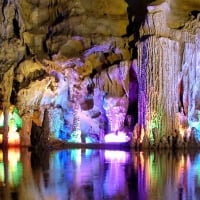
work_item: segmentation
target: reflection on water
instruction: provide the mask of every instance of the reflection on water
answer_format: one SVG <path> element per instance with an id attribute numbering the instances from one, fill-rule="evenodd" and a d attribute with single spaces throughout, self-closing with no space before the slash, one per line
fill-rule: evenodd
<path id="1" fill-rule="evenodd" d="M 110 150 L 70 149 L 52 152 L 44 151 L 37 153 L 32 153 L 25 149 L 16 149 L 0 150 L 0 199 L 5 200 L 91 200 L 195 200 L 200 199 L 200 152 L 168 151 L 150 152 L 133 152 Z"/>

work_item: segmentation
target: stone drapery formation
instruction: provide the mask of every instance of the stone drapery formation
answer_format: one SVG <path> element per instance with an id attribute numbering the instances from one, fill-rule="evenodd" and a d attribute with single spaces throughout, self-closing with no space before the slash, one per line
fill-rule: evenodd
<path id="1" fill-rule="evenodd" d="M 132 0 L 104 0 L 100 1 L 96 0 L 91 2 L 86 0 L 69 1 L 61 0 L 36 0 L 32 1 L 24 0 L 8 0 L 1 3 L 2 10 L 0 14 L 0 36 L 1 40 L 0 61 L 0 84 L 3 92 L 5 109 L 10 103 L 16 105 L 25 124 L 21 131 L 21 138 L 24 145 L 29 144 L 29 140 L 32 122 L 41 126 L 44 116 L 44 110 L 49 109 L 48 113 L 50 136 L 55 136 L 69 141 L 73 130 L 81 129 L 81 138 L 85 143 L 90 136 L 90 141 L 103 141 L 103 136 L 109 132 L 124 131 L 140 142 L 149 141 L 170 143 L 169 135 L 177 139 L 174 133 L 181 132 L 180 145 L 186 145 L 184 141 L 189 139 L 189 127 L 197 132 L 200 126 L 198 122 L 199 104 L 199 56 L 200 26 L 199 17 L 200 3 L 194 0 L 186 0 L 183 6 L 181 0 Z M 78 114 L 79 127 L 74 127 L 74 118 Z M 36 118 L 35 113 L 39 113 Z M 78 111 L 74 108 L 79 107 Z"/>
<path id="2" fill-rule="evenodd" d="M 139 84 L 139 105 L 140 109 L 138 118 L 141 125 L 150 139 L 153 138 L 153 130 L 157 129 L 159 134 L 157 139 L 162 140 L 166 142 L 170 135 L 176 134 L 178 132 L 182 137 L 179 145 L 185 146 L 191 135 L 198 134 L 197 131 L 199 124 L 197 114 L 199 110 L 196 99 L 198 98 L 198 92 L 199 84 L 196 77 L 199 72 L 198 68 L 199 68 L 198 56 L 199 52 L 198 47 L 199 39 L 199 21 L 198 17 L 192 21 L 187 22 L 181 30 L 171 29 L 167 24 L 167 17 L 164 12 L 169 9 L 167 3 L 163 3 L 162 5 L 156 7 L 150 6 L 148 8 L 148 15 L 140 29 L 140 35 L 141 39 L 137 46 L 138 48 L 138 64 L 139 70 L 138 74 Z M 195 127 L 195 133 L 189 129 Z M 197 141 L 199 136 L 195 136 Z M 197 125 L 192 124 L 195 121 Z"/>

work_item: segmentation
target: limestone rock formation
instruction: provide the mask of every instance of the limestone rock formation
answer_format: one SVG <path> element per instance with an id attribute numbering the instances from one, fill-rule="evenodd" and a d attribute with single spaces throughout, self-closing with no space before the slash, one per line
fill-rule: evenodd
<path id="1" fill-rule="evenodd" d="M 0 58 L 0 85 L 3 95 L 3 109 L 7 110 L 10 104 L 16 105 L 23 119 L 24 125 L 21 131 L 21 143 L 28 146 L 33 121 L 39 128 L 43 122 L 48 125 L 49 137 L 59 138 L 70 142 L 73 133 L 79 130 L 81 134 L 78 141 L 86 142 L 102 142 L 106 134 L 110 132 L 124 131 L 132 140 L 132 145 L 141 146 L 171 147 L 175 142 L 177 147 L 187 146 L 192 132 L 192 140 L 194 144 L 199 144 L 200 124 L 198 115 L 200 111 L 199 80 L 199 58 L 200 24 L 199 20 L 200 2 L 193 0 L 186 0 L 183 5 L 182 0 L 125 0 L 96 0 L 92 1 L 84 0 L 69 1 L 61 0 L 36 0 L 32 1 L 26 0 L 10 0 L 0 2 L 1 7 L 0 18 L 0 39 L 1 43 Z M 44 122 L 44 111 L 48 109 L 48 124 Z M 36 118 L 35 113 L 39 113 Z"/>

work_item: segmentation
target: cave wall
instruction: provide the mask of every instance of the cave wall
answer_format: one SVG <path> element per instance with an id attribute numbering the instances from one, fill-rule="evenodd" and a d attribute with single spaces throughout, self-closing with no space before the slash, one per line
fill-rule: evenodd
<path id="1" fill-rule="evenodd" d="M 21 138 L 21 143 L 25 145 L 30 143 L 30 138 L 32 122 L 38 126 L 42 125 L 44 118 L 44 112 L 46 108 L 49 110 L 49 123 L 51 135 L 56 137 L 60 136 L 66 138 L 71 132 L 76 130 L 78 125 L 86 135 L 92 127 L 94 133 L 98 134 L 100 130 L 111 130 L 117 122 L 113 125 L 110 121 L 113 117 L 111 114 L 110 108 L 105 106 L 108 102 L 113 101 L 116 106 L 116 115 L 120 115 L 119 112 L 123 108 L 122 118 L 118 117 L 121 121 L 116 127 L 120 128 L 123 127 L 123 119 L 126 115 L 126 111 L 128 83 L 128 70 L 130 66 L 130 50 L 128 44 L 129 38 L 121 36 L 126 34 L 126 28 L 128 24 L 127 15 L 127 3 L 124 1 L 93 1 L 92 3 L 84 0 L 72 1 L 54 1 L 50 0 L 40 1 L 16 1 L 11 0 L 1 2 L 2 9 L 0 15 L 1 36 L 0 69 L 0 79 L 2 92 L 4 97 L 3 101 L 4 109 L 8 110 L 10 104 L 14 104 L 18 108 L 24 124 L 20 132 Z M 78 115 L 81 119 L 72 120 Z"/>
<path id="2" fill-rule="evenodd" d="M 39 0 L 31 1 L 27 0 L 19 1 L 10 0 L 1 2 L 2 11 L 0 13 L 1 42 L 0 57 L 0 82 L 4 97 L 4 108 L 8 109 L 10 104 L 16 105 L 24 121 L 24 125 L 20 132 L 23 144 L 29 144 L 32 124 L 33 121 L 38 127 L 42 125 L 44 118 L 44 111 L 48 109 L 50 135 L 70 140 L 71 133 L 80 138 L 80 130 L 87 140 L 88 133 L 93 132 L 91 139 L 95 141 L 103 141 L 103 136 L 109 132 L 124 131 L 130 136 L 137 137 L 141 143 L 143 136 L 153 139 L 153 131 L 156 127 L 159 139 L 168 137 L 178 131 L 183 135 L 186 131 L 189 138 L 188 128 L 196 127 L 198 131 L 199 93 L 199 16 L 200 4 L 194 0 L 188 0 L 183 3 L 179 0 L 163 0 L 123 1 L 106 0 L 89 2 L 85 0 L 69 1 Z M 135 127 L 139 126 L 139 132 Z"/>

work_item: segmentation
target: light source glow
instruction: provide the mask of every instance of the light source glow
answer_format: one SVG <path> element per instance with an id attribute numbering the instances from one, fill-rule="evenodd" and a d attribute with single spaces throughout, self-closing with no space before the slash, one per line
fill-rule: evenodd
<path id="1" fill-rule="evenodd" d="M 18 186 L 21 180 L 22 175 L 23 171 L 22 164 L 20 161 L 20 150 L 15 148 L 10 148 L 12 149 L 8 149 L 8 166 L 7 165 L 6 167 L 8 167 L 8 174 L 7 175 L 9 179 L 8 181 L 9 181 L 10 186 L 14 187 Z M 1 151 L 0 152 L 0 183 L 5 181 L 6 171 L 5 172 L 5 163 L 3 161 L 3 156 L 7 156 Z"/>
<path id="2" fill-rule="evenodd" d="M 116 133 L 107 133 L 109 134 L 105 135 L 105 139 L 104 137 L 106 143 L 112 142 L 115 143 L 122 142 L 126 142 L 130 141 L 130 137 L 125 134 L 127 133 L 119 131 Z"/>
<path id="3" fill-rule="evenodd" d="M 9 109 L 8 118 L 8 129 L 9 127 L 8 134 L 8 144 L 11 145 L 19 145 L 20 143 L 20 136 L 18 131 L 22 128 L 22 120 L 20 116 L 19 115 L 17 108 L 13 105 L 11 105 Z M 3 127 L 4 125 L 4 116 L 3 112 L 1 112 L 0 119 L 0 127 Z M 0 141 L 2 144 L 3 139 L 3 135 L 1 134 Z"/>

